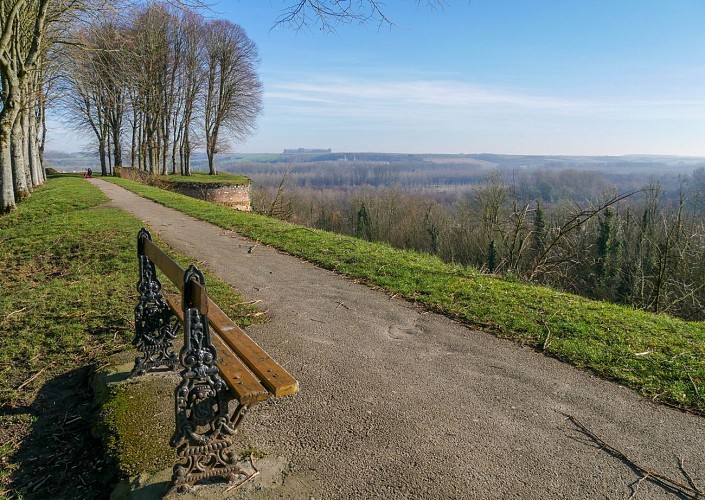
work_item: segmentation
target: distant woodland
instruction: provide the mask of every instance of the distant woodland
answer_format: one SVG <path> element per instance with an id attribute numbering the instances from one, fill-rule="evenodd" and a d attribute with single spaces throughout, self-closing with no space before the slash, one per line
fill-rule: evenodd
<path id="1" fill-rule="evenodd" d="M 510 279 L 539 283 L 588 297 L 607 300 L 658 313 L 666 313 L 690 320 L 705 320 L 705 164 L 700 160 L 644 157 L 592 158 L 464 156 L 360 155 L 301 157 L 282 155 L 258 162 L 241 157 L 226 167 L 253 178 L 255 210 L 296 223 L 432 254 L 446 261 L 472 266 Z"/>

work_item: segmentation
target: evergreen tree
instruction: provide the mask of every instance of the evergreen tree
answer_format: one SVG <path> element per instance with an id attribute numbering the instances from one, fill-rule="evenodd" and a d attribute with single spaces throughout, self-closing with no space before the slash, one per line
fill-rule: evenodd
<path id="1" fill-rule="evenodd" d="M 498 251 L 494 238 L 490 242 L 488 250 L 488 255 L 487 262 L 488 268 L 490 272 L 494 272 L 497 266 Z"/>
<path id="2" fill-rule="evenodd" d="M 430 239 L 430 250 L 432 254 L 438 254 L 439 250 L 439 244 L 440 228 L 431 219 L 431 207 L 426 212 L 424 218 L 423 224 L 424 228 Z"/>
<path id="3" fill-rule="evenodd" d="M 371 219 L 368 211 L 364 202 L 362 202 L 357 212 L 356 216 L 356 220 L 355 233 L 356 237 L 364 239 L 370 241 L 372 240 L 372 228 Z"/>
<path id="4" fill-rule="evenodd" d="M 533 248 L 536 255 L 537 256 L 541 255 L 545 248 L 546 226 L 544 212 L 538 199 L 536 202 L 536 210 L 534 214 L 532 237 Z"/>
<path id="5" fill-rule="evenodd" d="M 602 288 L 608 267 L 608 260 L 610 256 L 610 251 L 613 237 L 614 213 L 609 207 L 604 211 L 604 216 L 599 221 L 599 225 L 597 243 L 597 254 L 596 269 L 597 285 Z"/>

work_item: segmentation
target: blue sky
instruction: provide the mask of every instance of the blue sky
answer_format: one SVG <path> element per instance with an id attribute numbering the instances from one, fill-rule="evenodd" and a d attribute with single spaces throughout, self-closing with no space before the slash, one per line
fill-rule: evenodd
<path id="1" fill-rule="evenodd" d="M 334 34 L 314 26 L 298 31 L 282 26 L 273 27 L 288 0 L 223 0 L 213 4 L 213 17 L 224 17 L 243 26 L 260 50 L 260 75 L 265 89 L 263 113 L 256 133 L 232 149 L 242 152 L 279 152 L 286 147 L 331 148 L 335 151 L 367 151 L 396 152 L 617 155 L 633 153 L 695 155 L 705 156 L 705 4 L 700 0 L 653 1 L 649 0 L 448 0 L 443 8 L 428 8 L 423 0 L 388 0 L 382 8 L 396 26 L 364 25 L 337 26 Z"/>

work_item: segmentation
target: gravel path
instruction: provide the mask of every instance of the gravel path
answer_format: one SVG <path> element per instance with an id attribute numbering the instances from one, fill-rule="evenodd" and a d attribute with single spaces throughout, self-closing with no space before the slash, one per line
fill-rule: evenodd
<path id="1" fill-rule="evenodd" d="M 248 329 L 251 336 L 300 380 L 301 391 L 298 395 L 265 403 L 254 409 L 243 426 L 242 440 L 269 455 L 285 457 L 290 466 L 283 485 L 248 492 L 249 497 L 328 498 L 629 498 L 640 476 L 631 466 L 595 445 L 564 416 L 573 415 L 597 435 L 641 465 L 689 484 L 679 467 L 679 459 L 701 489 L 705 489 L 705 419 L 653 404 L 630 390 L 527 349 L 461 325 L 267 247 L 257 246 L 250 240 L 139 197 L 112 184 L 93 179 L 115 204 L 141 219 L 168 244 L 202 264 L 268 311 L 270 322 Z M 635 498 L 674 498 L 679 496 L 645 480 Z"/>

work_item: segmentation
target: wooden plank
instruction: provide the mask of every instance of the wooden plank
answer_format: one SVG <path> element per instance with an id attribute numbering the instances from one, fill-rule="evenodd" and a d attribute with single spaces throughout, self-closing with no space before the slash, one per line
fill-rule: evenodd
<path id="1" fill-rule="evenodd" d="M 259 378 L 261 383 L 276 397 L 280 397 L 292 394 L 298 391 L 299 386 L 297 381 L 280 365 L 275 361 L 241 329 L 213 302 L 209 298 L 209 321 L 212 327 L 226 344 L 230 347 L 253 373 Z"/>
<path id="2" fill-rule="evenodd" d="M 180 291 L 183 291 L 184 271 L 179 265 L 150 240 L 143 238 L 145 255 L 155 264 Z"/>
<path id="3" fill-rule="evenodd" d="M 223 378 L 228 385 L 233 391 L 238 399 L 243 404 L 253 404 L 264 400 L 269 397 L 269 393 L 248 370 L 236 356 L 220 339 L 217 335 L 212 335 L 211 340 L 217 352 L 216 363 Z M 177 316 L 183 326 L 184 321 L 184 313 L 181 307 L 181 302 L 179 297 L 173 295 L 169 295 L 164 298 Z"/>
<path id="4" fill-rule="evenodd" d="M 176 262 L 154 243 L 146 238 L 144 238 L 144 251 L 147 256 L 179 290 L 183 292 L 185 270 L 179 266 Z M 208 314 L 208 304 L 206 288 L 195 280 L 191 280 L 193 288 L 194 286 L 192 299 L 201 314 Z"/>
<path id="5" fill-rule="evenodd" d="M 207 315 L 209 310 L 209 302 L 205 287 L 200 283 L 193 278 L 190 282 L 192 297 L 191 295 L 191 299 L 193 303 L 201 314 Z"/>
<path id="6" fill-rule="evenodd" d="M 252 404 L 265 400 L 271 395 L 248 370 L 236 356 L 228 348 L 220 339 L 218 335 L 211 335 L 211 341 L 217 352 L 217 357 L 216 362 L 222 377 L 234 392 L 242 404 Z"/>

